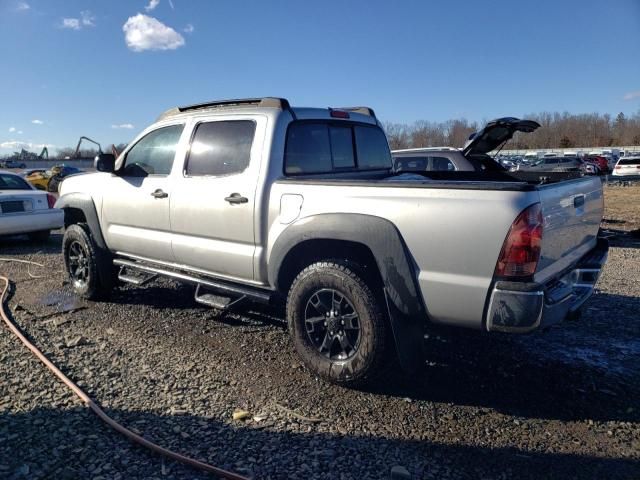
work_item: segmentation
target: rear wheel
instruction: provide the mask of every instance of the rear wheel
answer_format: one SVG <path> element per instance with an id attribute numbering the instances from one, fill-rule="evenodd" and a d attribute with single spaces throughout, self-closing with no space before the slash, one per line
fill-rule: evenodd
<path id="1" fill-rule="evenodd" d="M 81 297 L 93 300 L 108 296 L 112 289 L 112 284 L 104 284 L 101 280 L 101 273 L 100 268 L 108 268 L 113 269 L 112 265 L 102 265 L 98 258 L 98 249 L 87 229 L 79 224 L 73 224 L 66 229 L 63 239 L 63 253 L 66 270 L 75 291 Z"/>
<path id="2" fill-rule="evenodd" d="M 38 231 L 29 233 L 28 236 L 31 241 L 36 242 L 42 243 L 47 242 L 50 236 L 50 230 L 41 230 L 43 231 Z"/>
<path id="3" fill-rule="evenodd" d="M 343 385 L 356 386 L 369 382 L 381 373 L 384 363 L 388 359 L 390 341 L 382 306 L 367 283 L 349 266 L 340 262 L 317 262 L 304 269 L 295 279 L 289 293 L 287 303 L 287 320 L 296 350 L 308 368 L 329 381 Z"/>

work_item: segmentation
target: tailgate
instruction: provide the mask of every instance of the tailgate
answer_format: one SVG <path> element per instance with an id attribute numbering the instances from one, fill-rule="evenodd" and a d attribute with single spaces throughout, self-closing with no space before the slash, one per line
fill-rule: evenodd
<path id="1" fill-rule="evenodd" d="M 542 282 L 568 267 L 595 246 L 604 208 L 602 183 L 599 177 L 592 176 L 542 186 L 538 188 L 544 217 L 544 230 L 542 242 L 541 257 L 536 275 L 536 281 Z"/>

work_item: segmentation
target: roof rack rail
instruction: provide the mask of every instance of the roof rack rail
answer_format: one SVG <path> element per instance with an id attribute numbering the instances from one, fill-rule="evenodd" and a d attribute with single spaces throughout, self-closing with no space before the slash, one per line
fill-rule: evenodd
<path id="1" fill-rule="evenodd" d="M 354 107 L 340 107 L 335 109 L 338 110 L 342 110 L 361 114 L 370 116 L 374 118 L 377 118 L 373 109 L 369 107 L 361 106 L 358 106 Z"/>
<path id="2" fill-rule="evenodd" d="M 295 119 L 295 115 L 287 99 L 272 97 L 262 97 L 260 98 L 235 99 L 212 101 L 172 108 L 164 112 L 158 117 L 157 121 L 188 111 L 220 107 L 249 106 L 275 108 L 283 110 L 288 110 Z"/>

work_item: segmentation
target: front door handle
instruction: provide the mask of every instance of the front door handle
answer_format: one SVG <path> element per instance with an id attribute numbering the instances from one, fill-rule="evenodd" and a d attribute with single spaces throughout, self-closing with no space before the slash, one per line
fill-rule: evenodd
<path id="1" fill-rule="evenodd" d="M 247 198 L 243 196 L 238 193 L 233 193 L 229 196 L 224 198 L 226 199 L 224 200 L 231 204 L 243 204 L 248 202 L 248 198 Z"/>
<path id="2" fill-rule="evenodd" d="M 151 193 L 151 197 L 152 196 L 155 198 L 166 198 L 168 197 L 168 193 L 165 192 L 161 189 L 157 189 Z"/>

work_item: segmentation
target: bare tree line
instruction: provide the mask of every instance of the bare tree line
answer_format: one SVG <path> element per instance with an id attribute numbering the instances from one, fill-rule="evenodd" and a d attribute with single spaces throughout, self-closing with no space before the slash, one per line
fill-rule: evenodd
<path id="1" fill-rule="evenodd" d="M 576 114 L 553 112 L 544 112 L 521 117 L 539 122 L 541 127 L 532 134 L 516 134 L 506 147 L 512 149 L 559 148 L 583 147 L 590 146 L 594 147 L 640 145 L 640 111 L 629 118 L 620 112 L 615 118 L 608 114 L 593 113 L 589 114 Z M 392 149 L 444 146 L 462 147 L 471 133 L 475 132 L 486 123 L 471 122 L 465 119 L 458 119 L 442 122 L 418 121 L 412 124 L 394 123 L 385 123 L 384 127 Z"/>

